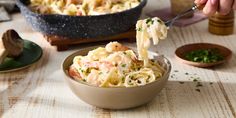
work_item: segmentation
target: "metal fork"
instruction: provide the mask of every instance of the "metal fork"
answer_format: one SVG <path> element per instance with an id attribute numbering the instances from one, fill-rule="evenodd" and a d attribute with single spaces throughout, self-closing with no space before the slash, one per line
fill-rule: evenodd
<path id="1" fill-rule="evenodd" d="M 203 5 L 198 5 L 194 4 L 191 8 L 179 14 L 172 19 L 169 20 L 165 22 L 165 24 L 167 27 L 171 27 L 176 20 L 192 12 L 193 12 L 198 9 L 201 10 L 203 7 Z"/>

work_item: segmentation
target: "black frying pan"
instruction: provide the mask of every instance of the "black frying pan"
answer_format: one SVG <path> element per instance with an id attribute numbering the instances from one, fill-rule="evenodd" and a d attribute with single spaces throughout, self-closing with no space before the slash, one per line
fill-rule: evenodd
<path id="1" fill-rule="evenodd" d="M 21 11 L 21 12 L 26 19 L 28 23 L 30 23 L 34 29 L 44 34 L 51 35 L 55 35 L 67 37 L 72 38 L 92 38 L 109 36 L 127 31 L 128 30 L 135 25 L 142 12 L 142 8 L 146 5 L 147 1 L 148 0 L 142 0 L 140 4 L 138 6 L 128 10 L 120 12 L 109 14 L 94 16 L 75 16 L 51 14 L 50 15 L 34 13 L 26 6 L 29 4 L 29 0 L 17 0 L 17 4 Z"/>

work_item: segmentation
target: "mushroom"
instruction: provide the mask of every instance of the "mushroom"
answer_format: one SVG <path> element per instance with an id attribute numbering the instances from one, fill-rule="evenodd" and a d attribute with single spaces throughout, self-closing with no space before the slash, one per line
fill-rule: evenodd
<path id="1" fill-rule="evenodd" d="M 18 56 L 23 52 L 23 48 L 24 44 L 23 40 L 15 30 L 9 29 L 11 30 L 8 30 L 4 33 L 2 37 L 2 41 L 0 41 L 0 65 L 3 62 L 6 57 L 11 57 L 13 58 Z"/>

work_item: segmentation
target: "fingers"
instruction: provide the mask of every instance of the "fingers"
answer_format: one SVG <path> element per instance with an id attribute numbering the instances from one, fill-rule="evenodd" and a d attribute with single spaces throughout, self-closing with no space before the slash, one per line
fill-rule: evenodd
<path id="1" fill-rule="evenodd" d="M 219 0 L 219 8 L 218 12 L 223 15 L 225 15 L 229 13 L 231 11 L 232 7 L 235 7 L 231 4 L 236 4 L 232 2 L 234 2 L 234 0 Z"/>
<path id="2" fill-rule="evenodd" d="M 200 4 L 204 4 L 208 1 L 210 0 L 200 0 L 199 4 L 200 2 Z"/>
<path id="3" fill-rule="evenodd" d="M 214 15 L 217 10 L 218 10 L 218 6 L 219 2 L 218 0 L 208 0 L 206 3 L 204 8 L 203 9 L 203 13 L 209 16 Z"/>
<path id="4" fill-rule="evenodd" d="M 234 10 L 236 10 L 236 0 L 234 0 L 233 7 Z"/>
<path id="5" fill-rule="evenodd" d="M 209 0 L 195 0 L 194 3 L 198 5 L 200 5 L 204 4 Z"/>

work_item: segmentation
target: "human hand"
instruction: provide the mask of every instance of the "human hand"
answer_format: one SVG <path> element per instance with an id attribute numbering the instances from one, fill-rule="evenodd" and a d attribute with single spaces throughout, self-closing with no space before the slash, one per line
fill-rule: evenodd
<path id="1" fill-rule="evenodd" d="M 203 13 L 209 16 L 212 15 L 216 14 L 214 13 L 217 12 L 221 14 L 224 15 L 228 14 L 231 10 L 232 9 L 236 9 L 236 1 L 234 0 L 195 0 L 195 4 L 200 5 L 205 4 L 205 7 L 203 9 Z"/>

